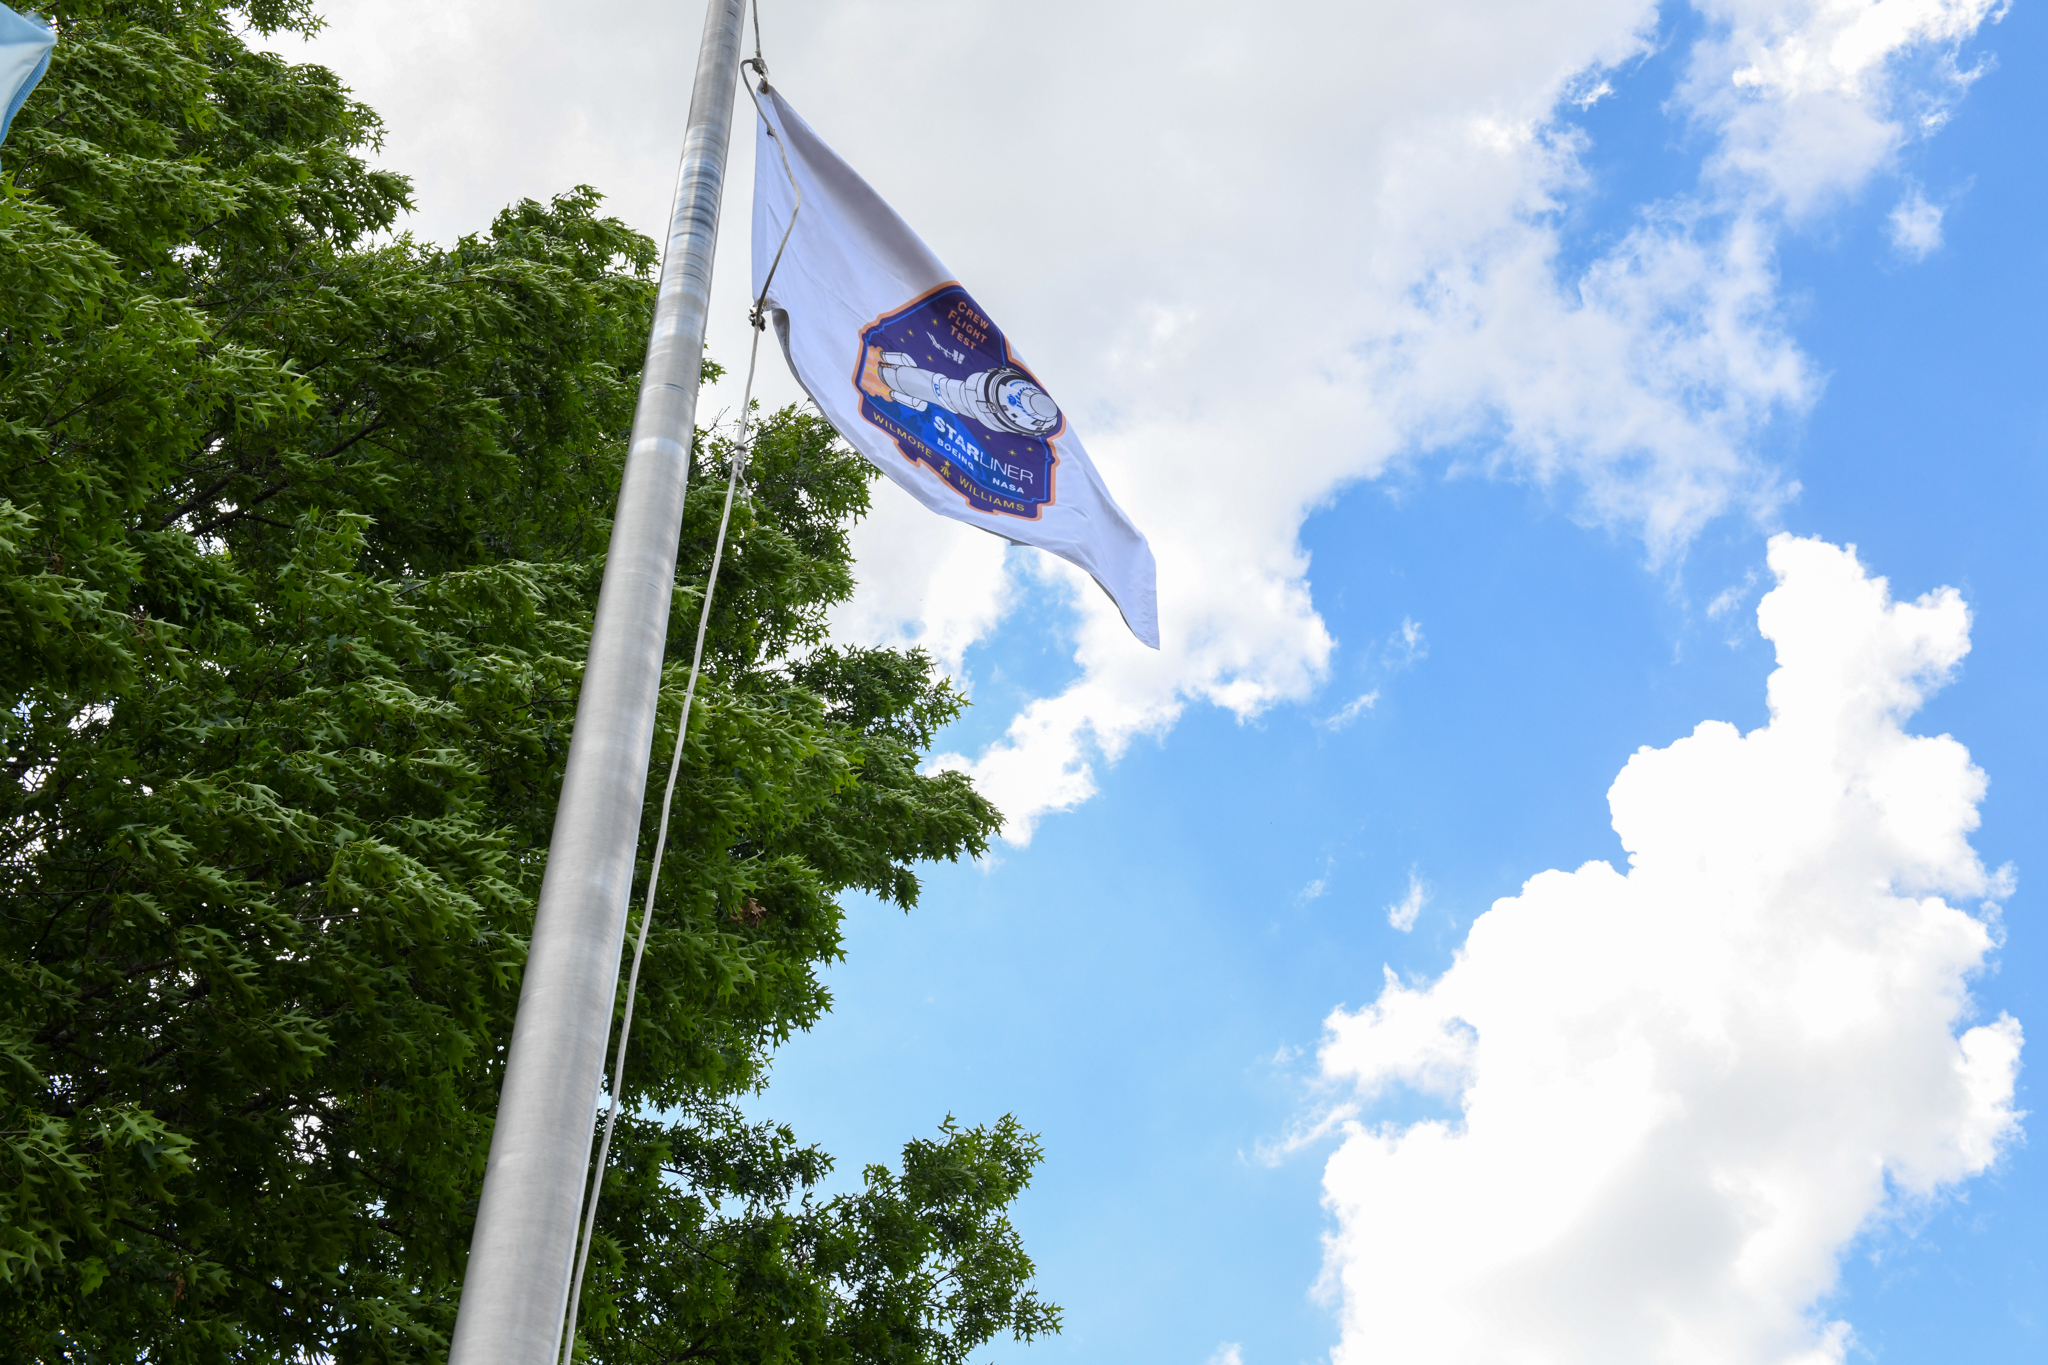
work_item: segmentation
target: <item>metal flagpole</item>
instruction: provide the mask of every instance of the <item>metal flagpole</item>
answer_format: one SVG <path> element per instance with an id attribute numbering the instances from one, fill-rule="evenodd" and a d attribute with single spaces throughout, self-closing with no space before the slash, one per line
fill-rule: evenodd
<path id="1" fill-rule="evenodd" d="M 450 1357 L 450 1365 L 550 1365 L 560 1340 L 623 945 L 675 571 L 746 0 L 709 0 L 645 368 L 513 1033 Z"/>

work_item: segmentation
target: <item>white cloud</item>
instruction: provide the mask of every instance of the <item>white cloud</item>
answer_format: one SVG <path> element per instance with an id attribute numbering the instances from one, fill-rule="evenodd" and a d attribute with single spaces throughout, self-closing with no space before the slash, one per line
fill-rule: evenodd
<path id="1" fill-rule="evenodd" d="M 1943 239 L 1943 208 L 1926 200 L 1919 190 L 1915 189 L 1893 209 L 1888 219 L 1891 243 L 1900 253 L 1916 260 L 1924 259 L 1940 247 Z"/>
<path id="2" fill-rule="evenodd" d="M 1610 82 L 1602 78 L 1581 93 L 1566 96 L 1570 103 L 1582 110 L 1589 109 L 1601 100 L 1613 94 L 1615 90 Z"/>
<path id="3" fill-rule="evenodd" d="M 1290 127 L 1316 127 L 1312 164 L 1289 158 L 1292 133 L 1251 116 L 1236 136 L 1197 115 L 1184 131 L 1157 130 L 1190 186 L 1162 189 L 1144 172 L 1127 191 L 1154 205 L 1174 202 L 1206 177 L 1242 178 L 1243 205 L 1189 204 L 1188 217 L 1232 244 L 1236 260 L 1161 242 L 1163 259 L 1205 263 L 1198 293 L 1162 279 L 1149 294 L 1177 316 L 1171 362 L 1128 344 L 1096 378 L 1109 428 L 1092 442 L 1160 554 L 1168 648 L 1156 667 L 1127 665 L 1113 614 L 1088 599 L 1081 678 L 981 756 L 953 761 L 1005 787 L 1012 839 L 1028 839 L 1033 820 L 1093 792 L 1092 759 L 1113 759 L 1134 734 L 1166 729 L 1190 700 L 1224 705 L 1242 716 L 1309 695 L 1323 680 L 1332 644 L 1309 594 L 1297 535 L 1304 515 L 1339 488 L 1435 448 L 1468 449 L 1493 473 L 1574 487 L 1582 516 L 1635 530 L 1655 560 L 1675 556 L 1704 522 L 1733 508 L 1767 518 L 1792 492 L 1754 452 L 1761 429 L 1812 404 L 1820 383 L 1782 323 L 1774 255 L 1781 232 L 1867 184 L 1911 133 L 1902 110 L 1955 94 L 1959 80 L 1907 81 L 1896 58 L 1961 40 L 1985 17 L 1982 4 L 1926 4 L 1870 19 L 1885 4 L 1710 6 L 1713 36 L 1698 46 L 1674 109 L 1709 132 L 1713 146 L 1692 192 L 1641 208 L 1633 229 L 1583 268 L 1565 268 L 1559 219 L 1588 185 L 1584 138 L 1560 115 L 1646 47 L 1654 15 L 1649 5 L 1557 3 L 1515 11 L 1477 2 L 1374 15 L 1405 70 L 1395 73 L 1339 42 L 1343 62 L 1373 67 L 1323 84 L 1308 73 L 1279 100 Z M 1454 23 L 1490 25 L 1500 44 L 1475 55 Z M 1313 297 L 1318 307 L 1277 325 L 1267 300 Z M 1259 70 L 1262 37 L 1241 32 L 1240 76 Z M 1265 158 L 1295 178 L 1281 186 L 1243 169 Z M 1188 31 L 1212 42 L 1229 25 L 1213 15 Z M 1248 206 L 1285 203 L 1292 226 Z M 1210 287 L 1219 274 L 1239 279 L 1230 295 Z M 1540 14 L 1541 39 L 1521 26 Z M 1241 477 L 1249 453 L 1260 478 Z"/>
<path id="4" fill-rule="evenodd" d="M 1241 1344 L 1233 1342 L 1221 1343 L 1208 1361 L 1206 1365 L 1243 1365 Z"/>
<path id="5" fill-rule="evenodd" d="M 1736 610 L 1747 597 L 1756 584 L 1757 576 L 1753 569 L 1746 573 L 1743 580 L 1724 589 L 1711 600 L 1706 610 L 1709 619 L 1718 620 Z"/>
<path id="6" fill-rule="evenodd" d="M 770 0 L 761 19 L 778 85 L 978 292 L 1073 416 L 1118 498 L 1152 537 L 1159 558 L 1164 651 L 1136 647 L 1100 594 L 1063 568 L 917 514 L 889 487 L 860 535 L 862 593 L 837 619 L 850 639 L 923 642 L 954 670 L 1021 599 L 1073 602 L 1076 681 L 1022 709 L 1000 742 L 947 763 L 972 770 L 1024 843 L 1037 820 L 1093 794 L 1094 768 L 1203 703 L 1246 717 L 1311 696 L 1324 683 L 1334 642 L 1315 606 L 1299 532 L 1307 515 L 1353 484 L 1443 449 L 1489 473 L 1555 485 L 1584 519 L 1632 531 L 1654 561 L 1675 557 L 1704 522 L 1734 509 L 1767 517 L 1792 491 L 1756 453 L 1762 429 L 1811 405 L 1820 383 L 1782 319 L 1774 253 L 1782 231 L 1863 189 L 1962 92 L 1971 77 L 1945 58 L 1993 12 L 1987 0 L 1704 0 L 1707 26 L 1667 107 L 1708 149 L 1692 189 L 1637 207 L 1626 232 L 1589 261 L 1568 251 L 1571 211 L 1612 189 L 1592 182 L 1578 110 L 1625 78 L 1656 38 L 1655 0 L 1314 0 L 1274 16 L 1217 0 L 1046 0 L 1030 8 L 1030 42 L 1013 41 L 1017 9 L 991 0 Z M 594 182 L 643 229 L 660 226 L 673 176 L 698 11 L 639 0 L 594 0 L 570 23 L 536 0 L 447 0 L 424 19 L 402 0 L 327 0 L 333 26 L 312 47 L 390 118 L 389 162 L 420 175 L 423 231 L 478 227 L 507 198 Z M 713 352 L 731 361 L 744 354 L 745 211 L 729 204 L 714 296 Z M 912 97 L 874 78 L 885 70 L 957 73 L 976 98 Z M 1025 128 L 1033 174 L 960 178 Z M 799 396 L 771 354 L 759 390 L 769 403 Z M 751 175 L 751 138 L 736 139 L 730 184 L 742 195 Z"/>
<path id="7" fill-rule="evenodd" d="M 1388 661 L 1391 668 L 1405 668 L 1427 657 L 1428 646 L 1420 625 L 1411 618 L 1405 617 L 1389 642 Z"/>
<path id="8" fill-rule="evenodd" d="M 1355 697 L 1332 715 L 1317 722 L 1318 727 L 1332 731 L 1341 730 L 1375 707 L 1379 697 L 1378 690 L 1372 690 Z"/>
<path id="9" fill-rule="evenodd" d="M 1746 735 L 1719 721 L 1629 761 L 1608 795 L 1629 870 L 1599 862 L 1539 875 L 1477 920 L 1449 970 L 1433 983 L 1405 985 L 1389 973 L 1375 1004 L 1330 1016 L 1322 1073 L 1358 1093 L 1339 1113 L 1345 1140 L 1325 1169 L 1326 1202 L 1338 1224 L 1326 1247 L 1326 1286 L 1343 1304 L 1337 1362 L 1713 1362 L 1717 1365 L 1820 1365 L 1845 1360 L 1853 1330 L 1823 1310 L 1842 1252 L 1858 1232 L 1983 1170 L 2019 1135 L 2013 1097 L 2022 1030 L 2009 1016 L 1975 1024 L 1967 984 L 1996 946 L 1988 924 L 1956 905 L 2004 892 L 2011 875 L 1988 874 L 1969 845 L 1986 779 L 1954 738 L 1910 735 L 1902 726 L 1968 650 L 1969 612 L 1952 589 L 1897 603 L 1847 550 L 1779 535 L 1768 556 L 1779 583 L 1757 610 L 1780 664 L 1769 681 L 1770 723 Z M 1401 1085 L 1456 1103 L 1458 1118 L 1373 1126 L 1356 1116 L 1377 1096 Z"/>
<path id="10" fill-rule="evenodd" d="M 862 577 L 859 593 L 832 613 L 833 632 L 841 638 L 894 646 L 923 645 L 949 674 L 964 679 L 963 656 L 972 643 L 989 635 L 1015 602 L 1016 579 L 1005 569 L 1006 543 L 963 524 L 935 516 L 891 489 L 877 489 L 872 514 L 854 527 L 852 541 Z"/>
<path id="11" fill-rule="evenodd" d="M 1388 923 L 1395 929 L 1404 933 L 1412 931 L 1420 912 L 1428 902 L 1430 893 L 1415 869 L 1411 869 L 1408 876 L 1407 892 L 1402 900 L 1386 907 Z"/>
<path id="12" fill-rule="evenodd" d="M 1696 50 L 1684 97 L 1695 118 L 1716 130 L 1720 140 L 1713 171 L 1759 206 L 1779 206 L 1797 219 L 1832 205 L 1862 186 L 1912 135 L 1938 129 L 1952 103 L 1979 73 L 1959 71 L 1952 58 L 1957 45 L 2003 13 L 2003 0 L 1706 0 L 1698 6 L 1720 31 Z M 1933 74 L 1916 76 L 1902 68 L 1902 57 L 1932 58 Z"/>

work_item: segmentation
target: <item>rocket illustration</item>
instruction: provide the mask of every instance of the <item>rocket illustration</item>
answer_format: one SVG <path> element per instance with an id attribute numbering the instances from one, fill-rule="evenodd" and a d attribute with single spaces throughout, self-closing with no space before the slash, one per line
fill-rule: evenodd
<path id="1" fill-rule="evenodd" d="M 872 345 L 867 348 L 859 384 L 864 392 L 922 411 L 934 404 L 996 432 L 1043 438 L 1056 431 L 1062 422 L 1059 410 L 1049 395 L 1019 368 L 1002 366 L 954 379 L 917 367 L 914 356 Z"/>

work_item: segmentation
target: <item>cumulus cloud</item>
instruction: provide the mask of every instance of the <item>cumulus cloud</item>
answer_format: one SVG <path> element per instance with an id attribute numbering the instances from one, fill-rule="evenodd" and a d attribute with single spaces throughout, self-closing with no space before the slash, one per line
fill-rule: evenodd
<path id="1" fill-rule="evenodd" d="M 2003 12 L 2004 0 L 1702 0 L 1698 8 L 1720 30 L 1699 45 L 1682 95 L 1693 118 L 1718 132 L 1719 144 L 1709 166 L 1724 185 L 1734 185 L 1758 207 L 1778 206 L 1797 219 L 1838 203 L 1889 162 L 1906 140 L 1937 129 L 1978 72 L 1956 66 L 1957 46 Z"/>
<path id="2" fill-rule="evenodd" d="M 1154 540 L 1166 647 L 1157 657 L 1132 644 L 1112 608 L 1075 573 L 920 514 L 888 486 L 856 538 L 862 590 L 835 622 L 847 639 L 924 643 L 957 674 L 1021 599 L 1073 605 L 1076 680 L 1023 708 L 997 743 L 946 762 L 971 770 L 1010 817 L 1009 840 L 1095 791 L 1094 769 L 1199 703 L 1247 718 L 1319 690 L 1335 644 L 1317 609 L 1299 531 L 1308 515 L 1357 482 L 1446 450 L 1474 469 L 1555 486 L 1582 518 L 1639 535 L 1651 561 L 1670 561 L 1706 521 L 1734 510 L 1766 517 L 1793 492 L 1757 454 L 1761 431 L 1810 407 L 1820 383 L 1782 317 L 1775 252 L 1782 233 L 1861 192 L 1968 87 L 1953 54 L 1993 13 L 1993 0 L 1699 0 L 1705 23 L 1666 108 L 1704 150 L 1693 184 L 1667 199 L 1634 205 L 1621 233 L 1588 258 L 1566 229 L 1578 208 L 1611 193 L 1591 172 L 1581 110 L 1615 92 L 1660 38 L 1655 0 L 1307 0 L 1283 19 L 1218 0 L 1045 0 L 1031 8 L 1033 42 L 1010 42 L 1016 7 L 988 0 L 770 0 L 761 19 L 779 85 L 989 306 L 1076 422 L 1119 499 Z M 479 225 L 507 198 L 595 182 L 643 229 L 660 228 L 673 176 L 698 11 L 644 0 L 593 0 L 569 26 L 539 0 L 446 0 L 424 22 L 404 0 L 325 0 L 334 25 L 311 46 L 390 118 L 389 161 L 421 177 L 421 229 L 444 238 Z M 714 294 L 713 351 L 729 360 L 745 354 L 744 212 L 729 207 Z M 973 100 L 912 94 L 873 79 L 878 71 L 971 72 Z M 1022 129 L 1030 130 L 1033 175 L 959 177 Z M 758 390 L 771 402 L 800 396 L 771 355 Z M 749 184 L 753 139 L 738 138 L 730 184 Z"/>
<path id="3" fill-rule="evenodd" d="M 1851 1350 L 1852 1328 L 1822 1311 L 1844 1249 L 1860 1230 L 1984 1170 L 2019 1133 L 2013 1097 L 2022 1030 L 2010 1016 L 1975 1023 L 1967 984 L 1996 946 L 1992 928 L 1960 905 L 2010 891 L 2010 873 L 1988 874 L 1969 845 L 1986 779 L 1954 738 L 1911 735 L 1903 724 L 1966 654 L 1970 615 L 1953 589 L 1898 603 L 1847 549 L 1779 535 L 1768 552 L 1778 583 L 1757 608 L 1761 631 L 1777 645 L 1768 724 L 1745 735 L 1719 721 L 1630 759 L 1608 795 L 1629 866 L 1543 872 L 1477 920 L 1450 968 L 1435 982 L 1404 984 L 1390 972 L 1374 1004 L 1332 1014 L 1320 1058 L 1323 1075 L 1357 1093 L 1325 1173 L 1325 1200 L 1338 1225 L 1326 1245 L 1325 1286 L 1343 1305 L 1338 1362 L 1714 1362 L 1718 1365 L 1834 1365 Z M 1457 1117 L 1371 1125 L 1370 1103 L 1397 1087 L 1440 1097 Z"/>
<path id="4" fill-rule="evenodd" d="M 992 631 L 1015 602 L 1015 578 L 1005 570 L 1006 543 L 970 526 L 936 517 L 906 497 L 877 497 L 871 515 L 856 526 L 854 536 L 861 576 L 861 592 L 834 610 L 831 625 L 836 636 L 869 644 L 925 647 L 948 674 L 963 679 L 965 650 Z"/>
<path id="5" fill-rule="evenodd" d="M 1085 594 L 1080 678 L 982 754 L 948 760 L 1003 788 L 1013 841 L 1094 791 L 1091 762 L 1116 757 L 1134 735 L 1168 728 L 1191 701 L 1225 706 L 1243 717 L 1315 692 L 1334 647 L 1311 598 L 1298 533 L 1306 513 L 1349 484 L 1438 449 L 1455 449 L 1489 473 L 1560 485 L 1585 519 L 1633 530 L 1653 562 L 1675 558 L 1704 523 L 1733 509 L 1766 519 L 1794 492 L 1755 452 L 1763 429 L 1810 407 L 1820 383 L 1782 319 L 1775 256 L 1781 234 L 1860 190 L 1968 83 L 1937 60 L 1932 75 L 1905 60 L 1952 51 L 1990 12 L 1980 3 L 1713 4 L 1671 108 L 1709 136 L 1695 186 L 1669 200 L 1639 205 L 1632 228 L 1592 260 L 1568 266 L 1562 220 L 1592 186 L 1574 113 L 1653 42 L 1653 6 L 1559 1 L 1532 9 L 1470 2 L 1375 18 L 1376 43 L 1403 67 L 1296 81 L 1278 101 L 1292 127 L 1315 127 L 1320 166 L 1276 158 L 1294 182 L 1244 184 L 1245 204 L 1283 204 L 1294 223 L 1352 224 L 1318 239 L 1246 207 L 1190 206 L 1190 216 L 1252 254 L 1233 263 L 1250 302 L 1157 281 L 1151 295 L 1172 319 L 1172 367 L 1141 343 L 1114 347 L 1109 430 L 1091 439 L 1159 548 L 1168 647 L 1154 666 L 1126 663 L 1113 614 Z M 1194 182 L 1272 159 L 1196 118 L 1195 130 L 1149 129 L 1182 156 L 1175 173 Z M 1212 14 L 1188 40 L 1243 44 L 1234 74 L 1254 84 L 1265 38 Z M 1281 325 L 1255 315 L 1275 296 L 1319 299 Z M 1494 32 L 1498 43 L 1474 53 L 1466 24 Z M 1171 203 L 1193 185 L 1160 188 L 1147 202 Z M 1251 112 L 1252 129 L 1290 141 Z"/>

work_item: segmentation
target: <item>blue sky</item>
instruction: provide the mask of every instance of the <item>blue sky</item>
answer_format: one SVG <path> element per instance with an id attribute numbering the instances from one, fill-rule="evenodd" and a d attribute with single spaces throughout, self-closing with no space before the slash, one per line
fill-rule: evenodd
<path id="1" fill-rule="evenodd" d="M 1762 528 L 1739 517 L 1713 525 L 1670 570 L 1646 571 L 1640 544 L 1576 524 L 1554 494 L 1517 483 L 1456 477 L 1429 461 L 1399 480 L 1349 489 L 1304 526 L 1317 604 L 1341 647 L 1314 698 L 1245 723 L 1200 710 L 1102 775 L 1102 794 L 987 870 L 947 869 L 930 878 L 926 910 L 906 920 L 871 906 L 857 915 L 834 1018 L 787 1051 L 764 1105 L 844 1151 L 883 1158 L 908 1115 L 1019 1113 L 1045 1134 L 1052 1158 L 1022 1220 L 1070 1323 L 1065 1338 L 1028 1354 L 1090 1360 L 1199 1360 L 1236 1341 L 1246 1361 L 1314 1360 L 1330 1347 L 1332 1320 L 1307 1294 L 1320 1266 L 1319 1147 L 1269 1166 L 1256 1157 L 1317 1101 L 1305 1065 L 1329 1008 L 1375 994 L 1380 963 L 1426 977 L 1442 972 L 1475 915 L 1539 870 L 1622 855 L 1605 809 L 1608 783 L 1637 745 L 1665 745 L 1707 717 L 1760 725 L 1772 656 L 1752 618 L 1766 575 Z M 1890 204 L 1875 192 L 1786 244 L 1782 287 L 1799 301 L 1795 335 L 1828 376 L 1813 414 L 1766 439 L 1802 491 L 1778 520 L 1787 529 L 1849 543 L 1905 596 L 1954 583 L 1978 614 L 1969 664 L 1914 728 L 1961 737 L 1994 783 L 1976 843 L 1988 862 L 2034 867 L 2043 823 L 2042 616 L 2048 193 L 2039 129 L 2048 128 L 2048 53 L 2037 14 L 2017 11 L 1981 46 L 1998 60 L 1937 139 L 1907 159 L 1922 182 L 1956 195 L 1939 252 L 1905 264 L 1885 234 Z M 1861 1348 L 1883 1361 L 2022 1360 L 2048 1348 L 2048 1274 L 2037 1233 L 2048 1190 L 2037 1154 L 2019 1148 L 1990 1175 L 1850 1246 L 1829 1311 L 1854 1323 Z M 1591 126 L 1599 194 L 1572 230 L 1597 240 L 1687 163 L 1684 135 L 1661 112 L 1672 65 L 1663 53 L 1634 70 Z M 1010 719 L 1004 703 L 1057 690 L 1073 673 L 1058 621 L 1021 613 L 967 658 L 982 704 L 949 740 L 969 752 Z M 1995 974 L 1974 986 L 1983 1010 L 2033 1020 L 2048 961 L 2020 895 Z M 1412 936 L 1393 932 L 1380 911 L 1403 897 L 1411 867 L 1433 888 Z M 1371 689 L 1381 702 L 1339 733 L 1315 724 Z M 1397 669 L 1402 622 L 1421 622 L 1428 655 Z M 1741 611 L 1710 620 L 1709 602 L 1755 573 Z"/>
<path id="2" fill-rule="evenodd" d="M 2048 17 L 2024 0 L 1998 15 L 1966 3 L 1486 6 L 1337 6 L 1241 28 L 1230 6 L 1047 7 L 1031 52 L 1004 45 L 1001 6 L 768 5 L 763 27 L 783 91 L 928 237 L 1082 418 L 1104 476 L 1159 546 L 1168 647 L 1156 663 L 1118 637 L 1104 606 L 1028 553 L 965 539 L 903 504 L 879 509 L 848 634 L 930 643 L 977 702 L 944 741 L 1022 818 L 987 866 L 932 868 L 914 915 L 855 904 L 832 1017 L 786 1049 L 760 1105 L 858 1170 L 944 1118 L 1021 1117 L 1049 1156 L 1018 1217 L 1066 1334 L 991 1358 L 1170 1363 L 1486 1359 L 1516 1341 L 1535 1359 L 2005 1361 L 2048 1353 L 2048 1172 L 1997 1096 L 1964 1105 L 1924 1063 L 1970 1029 L 2040 1028 L 2048 961 L 2031 887 L 2048 821 L 2043 457 L 2048 455 Z M 1639 748 L 1666 750 L 1709 719 L 1762 727 L 1775 652 L 1756 625 L 1773 533 L 1848 546 L 1900 603 L 1952 586 L 1967 604 L 1969 652 L 1923 706 L 1839 740 L 1851 787 L 1910 736 L 1952 735 L 1990 780 L 1972 831 L 1966 779 L 1944 807 L 1938 745 L 1884 818 L 1847 813 L 1825 847 L 1723 811 L 1835 778 L 1762 756 L 1746 780 L 1677 756 L 1637 764 L 1636 818 L 1699 877 L 1639 884 L 1637 910 L 1730 961 L 1725 973 L 1574 917 L 1597 880 L 1561 877 L 1494 919 L 1522 949 L 1468 942 L 1476 919 L 1544 871 L 1626 861 L 1607 793 Z M 392 122 L 388 159 L 421 179 L 420 230 L 445 235 L 513 196 L 591 180 L 648 226 L 663 211 L 677 91 L 640 106 L 600 87 L 609 24 L 686 51 L 699 21 L 611 3 L 552 58 L 532 34 L 444 16 L 390 50 L 360 36 L 391 15 L 361 2 L 315 47 Z M 1680 1076 L 1705 1018 L 1727 1024 L 1712 1082 L 1613 1080 L 1594 1062 L 1563 1067 L 1550 1109 L 1505 1033 L 1444 1064 L 1394 1025 L 1396 1007 L 1554 1026 L 1559 983 L 1603 1001 L 1660 1077 Z M 1778 1223 L 1735 1196 L 1708 1212 L 1762 1231 L 1739 1267 L 1678 1220 L 1645 1215 L 1672 1262 L 1634 1268 L 1612 1191 L 1649 1208 L 1742 1185 L 1834 1204 Z M 968 146 L 1008 118 L 1060 173 L 1035 185 L 961 185 L 907 154 L 904 128 Z M 1788 577 L 1780 643 L 1897 628 L 1815 550 Z M 873 93 L 890 62 L 909 72 L 973 70 L 997 97 L 947 118 Z M 1560 1158 L 1458 1125 L 1497 1095 L 1533 1131 L 1592 1134 Z M 1413 1266 L 1488 1261 L 1498 1278 L 1413 1290 L 1443 1322 L 1374 1294 Z M 1660 1103 L 1642 1141 L 1590 1172 L 1608 1103 Z M 1869 1004 L 1843 954 L 1867 951 L 1905 1002 L 1804 1045 Z M 727 206 L 725 313 L 743 314 L 744 212 Z M 532 74 L 546 62 L 570 116 L 522 125 Z M 1872 645 L 1830 687 L 1911 682 Z M 1506 1194 L 1430 1207 L 1434 1179 L 1484 1184 L 1507 1172 Z M 1962 618 L 1926 616 L 1917 649 L 1953 652 Z M 1820 1006 L 1750 990 L 1783 967 Z M 1449 1176 L 1399 1139 L 1444 1132 Z M 1885 1167 L 1869 1197 L 1839 1178 L 1858 1159 Z M 1427 894 L 1408 933 L 1388 922 L 1414 881 Z M 1832 86 L 1809 79 L 1815 56 L 1861 64 Z M 1793 870 L 1768 885 L 1725 871 L 1750 859 Z M 459 49 L 470 84 L 418 79 Z M 1950 934 L 1952 971 L 1902 925 Z M 1695 1013 L 1668 1028 L 1650 1005 L 1663 992 Z M 1552 1190 L 1585 1190 L 1578 1213 L 1539 1209 Z M 2009 1109 L 2035 1109 L 2024 1050 Z M 1664 1327 L 1614 1326 L 1654 1299 Z M 1947 838 L 1933 872 L 1901 853 Z M 1501 1286 L 1547 1284 L 1539 1312 Z"/>

